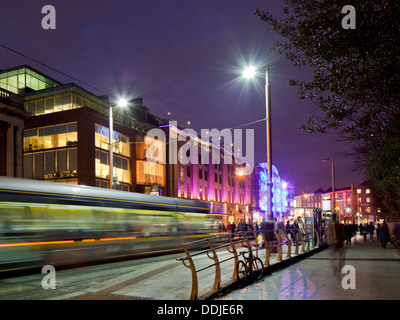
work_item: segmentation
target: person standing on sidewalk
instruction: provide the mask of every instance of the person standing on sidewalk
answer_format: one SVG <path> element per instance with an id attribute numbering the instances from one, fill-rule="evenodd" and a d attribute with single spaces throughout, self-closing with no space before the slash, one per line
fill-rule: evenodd
<path id="1" fill-rule="evenodd" d="M 368 225 L 362 226 L 364 225 L 360 224 L 360 234 L 362 234 L 365 242 L 366 241 L 368 240 L 366 238 L 367 234 L 367 229 Z"/>
<path id="2" fill-rule="evenodd" d="M 296 243 L 299 239 L 298 240 L 299 226 L 297 220 L 295 219 L 292 225 L 292 229 L 294 240 L 294 245 L 296 245 Z"/>
<path id="3" fill-rule="evenodd" d="M 381 226 L 378 222 L 376 230 L 377 237 L 378 241 L 380 238 L 379 237 L 379 233 Z"/>
<path id="4" fill-rule="evenodd" d="M 346 245 L 351 245 L 351 239 L 353 235 L 353 229 L 352 225 L 348 224 L 347 223 L 344 227 L 344 232 L 346 240 Z"/>
<path id="5" fill-rule="evenodd" d="M 232 226 L 231 222 L 229 222 L 227 228 L 228 234 L 229 232 L 229 237 L 233 236 L 232 235 Z"/>
<path id="6" fill-rule="evenodd" d="M 373 240 L 373 236 L 375 229 L 375 227 L 372 221 L 371 221 L 368 226 L 368 230 L 370 235 L 370 239 L 371 241 Z"/>
<path id="7" fill-rule="evenodd" d="M 379 231 L 379 239 L 381 242 L 383 248 L 385 249 L 386 247 L 387 242 L 390 240 L 389 231 L 388 225 L 387 225 L 385 221 L 384 221 Z"/>
<path id="8" fill-rule="evenodd" d="M 291 243 L 292 238 L 293 240 L 293 245 L 295 245 L 294 238 L 292 232 L 292 225 L 291 227 L 290 222 L 288 219 L 285 227 L 285 231 L 288 238 Z"/>

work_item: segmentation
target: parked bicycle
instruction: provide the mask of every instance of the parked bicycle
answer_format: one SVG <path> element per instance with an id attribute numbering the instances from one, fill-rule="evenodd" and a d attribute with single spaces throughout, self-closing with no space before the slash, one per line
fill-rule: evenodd
<path id="1" fill-rule="evenodd" d="M 259 257 L 254 257 L 251 250 L 245 251 L 239 253 L 243 256 L 243 260 L 239 260 L 236 266 L 237 273 L 239 282 L 240 281 L 246 282 L 250 279 L 258 280 L 262 277 L 264 266 L 262 261 Z"/>

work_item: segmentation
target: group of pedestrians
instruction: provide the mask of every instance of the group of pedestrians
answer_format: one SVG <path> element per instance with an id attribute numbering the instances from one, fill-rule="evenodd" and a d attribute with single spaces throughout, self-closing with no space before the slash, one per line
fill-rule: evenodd
<path id="1" fill-rule="evenodd" d="M 357 226 L 361 235 L 363 235 L 364 240 L 367 241 L 367 236 L 369 233 L 369 238 L 372 242 L 375 230 L 376 230 L 377 239 L 381 242 L 382 248 L 386 248 L 387 241 L 390 241 L 390 235 L 387 223 L 385 221 L 381 224 L 379 224 L 375 227 L 373 222 L 358 225 L 356 224 L 346 224 L 344 227 L 344 236 L 345 236 L 347 245 L 351 245 L 351 239 L 357 232 Z M 292 224 L 288 219 L 285 226 L 285 232 L 290 240 L 293 240 L 293 245 L 296 245 L 296 240 L 298 237 L 299 233 L 303 236 L 305 235 L 304 224 L 300 216 L 296 219 L 292 220 Z M 278 229 L 276 218 L 274 221 L 263 221 L 260 226 L 256 224 L 250 228 L 256 232 L 261 231 L 267 236 L 268 240 L 272 240 L 273 236 L 272 231 Z M 235 223 L 229 223 L 226 229 L 231 237 L 234 234 L 237 228 Z M 268 223 L 272 225 L 268 228 Z"/>
<path id="2" fill-rule="evenodd" d="M 362 234 L 364 238 L 366 242 L 368 233 L 371 241 L 372 241 L 375 230 L 376 230 L 377 239 L 381 242 L 382 248 L 386 248 L 386 244 L 390 239 L 389 227 L 385 221 L 381 224 L 377 224 L 376 229 L 373 223 L 374 222 L 372 222 L 364 224 L 360 223 L 359 228 L 360 234 Z"/>
<path id="3" fill-rule="evenodd" d="M 229 236 L 231 236 L 235 233 L 236 229 L 236 226 L 234 222 L 233 223 L 229 222 L 226 229 L 227 229 L 227 230 L 229 234 Z"/>
<path id="4" fill-rule="evenodd" d="M 301 235 L 304 235 L 304 224 L 300 216 L 298 218 L 294 220 L 292 224 L 291 225 L 289 220 L 286 222 L 285 231 L 289 238 L 293 240 L 293 245 L 296 245 L 297 234 L 298 235 L 300 231 Z"/>

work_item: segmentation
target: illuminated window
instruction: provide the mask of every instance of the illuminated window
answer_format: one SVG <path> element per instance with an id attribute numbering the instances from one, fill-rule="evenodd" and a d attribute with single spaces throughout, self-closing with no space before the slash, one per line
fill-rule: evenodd
<path id="1" fill-rule="evenodd" d="M 357 194 L 361 194 L 361 189 L 357 189 Z"/>
<path id="2" fill-rule="evenodd" d="M 113 137 L 113 153 L 119 154 L 130 158 L 130 141 L 128 137 L 121 134 L 115 131 L 114 130 Z M 95 146 L 98 148 L 109 151 L 110 144 L 109 143 L 109 129 L 100 125 L 96 124 L 95 127 Z"/>
<path id="3" fill-rule="evenodd" d="M 63 147 L 69 147 L 77 145 L 77 126 L 76 122 L 74 123 L 70 123 L 54 126 L 44 127 L 26 130 L 24 130 L 24 151 L 30 151 Z"/>
<path id="4" fill-rule="evenodd" d="M 165 184 L 164 169 L 164 165 L 156 163 L 144 161 L 142 160 L 138 160 L 136 169 L 137 181 L 136 179 L 137 184 L 144 185 L 153 185 L 164 186 Z"/>
<path id="5" fill-rule="evenodd" d="M 36 91 L 60 85 L 59 83 L 52 80 L 36 72 L 29 68 L 23 67 L 15 68 L 8 71 L 3 71 L 0 75 L 0 87 L 10 91 L 17 94 L 23 94 L 26 88 Z"/>
<path id="6" fill-rule="evenodd" d="M 114 181 L 122 182 L 127 183 L 131 183 L 131 175 L 129 163 L 129 159 L 115 154 L 113 158 L 113 171 Z M 97 149 L 95 155 L 95 165 L 96 177 L 106 179 L 110 179 L 110 171 L 109 156 L 109 152 Z"/>
<path id="7" fill-rule="evenodd" d="M 369 194 L 370 193 L 370 189 L 366 189 L 366 193 Z"/>
<path id="8" fill-rule="evenodd" d="M 77 148 L 71 148 L 67 149 L 59 149 L 55 151 L 41 151 L 33 153 L 24 153 L 24 176 L 25 178 L 42 180 L 43 179 L 51 181 L 58 179 L 69 179 L 77 177 Z"/>

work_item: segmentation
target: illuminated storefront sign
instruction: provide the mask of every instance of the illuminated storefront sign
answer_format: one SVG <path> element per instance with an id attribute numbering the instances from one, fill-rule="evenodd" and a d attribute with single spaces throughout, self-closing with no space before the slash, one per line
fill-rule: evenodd
<path id="1" fill-rule="evenodd" d="M 99 133 L 103 136 L 108 138 L 109 136 L 109 128 L 98 125 L 98 133 Z M 114 131 L 113 132 L 113 140 L 120 142 L 120 134 L 118 132 Z"/>

